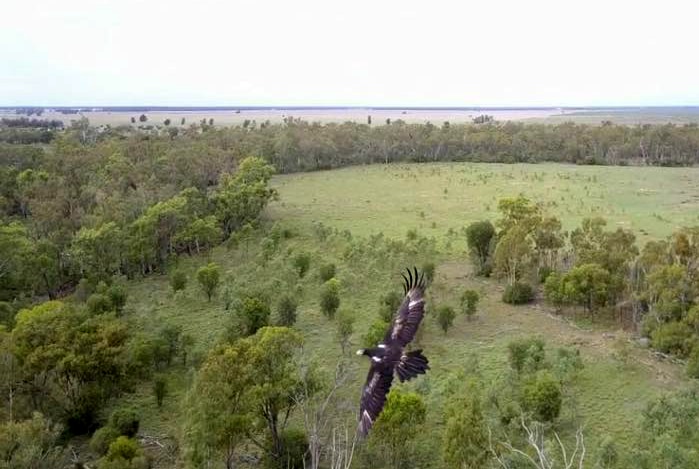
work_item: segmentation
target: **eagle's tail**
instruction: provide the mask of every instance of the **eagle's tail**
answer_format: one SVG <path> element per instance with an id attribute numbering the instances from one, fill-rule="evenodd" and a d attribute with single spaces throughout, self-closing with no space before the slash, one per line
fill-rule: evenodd
<path id="1" fill-rule="evenodd" d="M 396 372 L 400 381 L 403 382 L 411 379 L 420 374 L 425 374 L 429 367 L 427 358 L 421 354 L 422 350 L 415 350 L 404 354 L 401 359 L 396 368 Z"/>

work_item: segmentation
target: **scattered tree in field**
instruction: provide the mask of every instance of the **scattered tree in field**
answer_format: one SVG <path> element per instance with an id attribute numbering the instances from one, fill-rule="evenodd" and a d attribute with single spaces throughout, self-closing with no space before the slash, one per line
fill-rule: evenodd
<path id="1" fill-rule="evenodd" d="M 403 300 L 403 296 L 398 291 L 393 290 L 388 292 L 383 296 L 381 297 L 379 314 L 383 321 L 389 324 L 398 310 Z"/>
<path id="2" fill-rule="evenodd" d="M 365 348 L 375 347 L 383 341 L 385 335 L 390 323 L 387 322 L 381 319 L 376 319 L 371 325 L 363 337 L 362 342 L 362 346 Z"/>
<path id="3" fill-rule="evenodd" d="M 508 357 L 511 368 L 518 373 L 526 372 L 533 372 L 537 371 L 543 366 L 545 358 L 545 345 L 542 339 L 536 338 L 526 338 L 511 341 L 508 345 Z"/>
<path id="4" fill-rule="evenodd" d="M 210 118 L 208 122 L 209 124 L 209 126 L 213 126 L 214 124 L 214 119 L 212 118 Z"/>
<path id="5" fill-rule="evenodd" d="M 325 282 L 336 276 L 336 268 L 335 264 L 331 263 L 327 263 L 322 265 L 319 269 L 319 276 L 322 282 Z"/>
<path id="6" fill-rule="evenodd" d="M 555 275 L 545 283 L 545 292 L 548 298 L 555 304 L 570 304 L 583 306 L 588 314 L 592 314 L 601 307 L 605 306 L 609 300 L 612 280 L 609 272 L 598 264 L 584 264 L 575 267 L 562 276 Z"/>
<path id="7" fill-rule="evenodd" d="M 207 296 L 208 301 L 210 301 L 219 285 L 220 279 L 220 274 L 218 265 L 214 263 L 209 263 L 209 264 L 198 269 L 196 275 L 199 283 L 202 289 Z"/>
<path id="8" fill-rule="evenodd" d="M 494 262 L 495 272 L 498 276 L 506 278 L 508 285 L 514 285 L 523 275 L 526 270 L 530 267 L 532 252 L 532 248 L 531 243 L 526 226 L 521 226 L 513 224 L 498 241 L 494 254 Z"/>
<path id="9" fill-rule="evenodd" d="M 435 275 L 436 267 L 433 262 L 427 262 L 422 265 L 420 271 L 423 276 L 424 274 L 425 281 L 428 286 L 433 282 Z"/>
<path id="10" fill-rule="evenodd" d="M 477 394 L 471 392 L 465 397 L 457 399 L 451 406 L 446 419 L 442 448 L 445 467 L 456 469 L 477 469 L 485 466 L 489 458 L 487 423 L 482 413 L 480 400 Z"/>
<path id="11" fill-rule="evenodd" d="M 171 122 L 172 121 L 168 118 L 166 118 L 163 123 L 164 123 L 165 126 L 170 126 Z"/>
<path id="12" fill-rule="evenodd" d="M 370 125 L 372 124 L 372 120 L 371 115 L 368 115 L 367 118 L 367 124 Z"/>
<path id="13" fill-rule="evenodd" d="M 342 353 L 345 354 L 348 348 L 350 339 L 354 331 L 354 325 L 355 319 L 351 311 L 347 310 L 341 310 L 338 315 L 336 323 L 336 335 L 341 347 Z"/>
<path id="14" fill-rule="evenodd" d="M 131 123 L 134 124 L 135 124 L 136 120 L 135 117 L 132 116 L 130 119 Z"/>
<path id="15" fill-rule="evenodd" d="M 125 289 L 122 285 L 115 283 L 108 288 L 106 293 L 112 306 L 112 307 L 117 314 L 121 314 L 126 303 L 128 296 Z"/>
<path id="16" fill-rule="evenodd" d="M 180 125 L 183 126 L 185 125 L 186 121 L 185 117 L 182 117 L 181 120 Z"/>
<path id="17" fill-rule="evenodd" d="M 144 123 L 148 120 L 147 116 L 145 114 L 141 114 L 139 118 L 139 122 Z"/>
<path id="18" fill-rule="evenodd" d="M 277 326 L 291 327 L 295 324 L 297 317 L 297 310 L 298 304 L 295 298 L 289 294 L 284 294 L 279 300 L 277 304 Z"/>
<path id="19" fill-rule="evenodd" d="M 321 289 L 320 304 L 322 312 L 329 318 L 333 318 L 340 304 L 339 290 L 340 286 L 338 279 L 332 278 L 324 283 Z"/>
<path id="20" fill-rule="evenodd" d="M 100 314 L 108 312 L 113 311 L 113 307 L 111 302 L 108 296 L 104 294 L 100 293 L 94 293 L 88 297 L 86 304 L 88 311 L 92 314 Z"/>
<path id="21" fill-rule="evenodd" d="M 164 376 L 159 376 L 154 379 L 153 385 L 153 390 L 156 401 L 158 408 L 161 408 L 164 400 L 167 394 L 167 382 Z"/>
<path id="22" fill-rule="evenodd" d="M 445 335 L 452 326 L 457 313 L 455 311 L 451 306 L 446 305 L 442 305 L 437 308 L 436 313 L 436 318 L 438 323 L 440 327 L 443 331 Z"/>
<path id="23" fill-rule="evenodd" d="M 311 261 L 311 256 L 307 253 L 298 253 L 293 259 L 292 263 L 300 278 L 303 278 L 309 269 Z"/>
<path id="24" fill-rule="evenodd" d="M 469 320 L 474 316 L 477 311 L 478 302 L 480 298 L 478 293 L 474 290 L 466 290 L 462 293 L 461 300 L 461 309 L 462 313 L 466 315 Z"/>
<path id="25" fill-rule="evenodd" d="M 187 458 L 194 464 L 204 465 L 214 463 L 219 454 L 223 455 L 223 462 L 232 468 L 238 449 L 247 444 L 255 444 L 275 465 L 283 462 L 286 441 L 283 436 L 288 423 L 288 418 L 298 403 L 297 392 L 301 384 L 295 360 L 302 344 L 302 336 L 291 329 L 280 327 L 263 327 L 255 335 L 237 341 L 233 344 L 216 348 L 211 352 L 198 373 L 189 401 L 190 411 L 188 425 Z M 317 386 L 309 386 L 311 396 Z"/>
<path id="26" fill-rule="evenodd" d="M 135 440 L 126 436 L 119 436 L 115 441 L 110 444 L 107 454 L 102 462 L 100 462 L 100 469 L 147 469 L 149 464 L 143 453 L 143 451 Z"/>
<path id="27" fill-rule="evenodd" d="M 135 410 L 131 408 L 121 408 L 112 412 L 109 418 L 109 425 L 117 431 L 119 435 L 124 435 L 131 438 L 137 434 L 140 424 L 140 420 Z"/>
<path id="28" fill-rule="evenodd" d="M 556 419 L 560 412 L 562 401 L 562 395 L 560 383 L 549 371 L 540 371 L 527 380 L 524 385 L 523 392 L 523 400 L 526 410 L 530 411 L 539 422 L 550 422 Z"/>
<path id="29" fill-rule="evenodd" d="M 394 389 L 389 394 L 384 409 L 377 420 L 373 430 L 372 437 L 376 443 L 382 448 L 388 463 L 391 467 L 396 469 L 410 466 L 409 462 L 413 453 L 411 446 L 412 441 L 419 432 L 421 427 L 425 420 L 426 412 L 426 405 L 417 393 L 403 392 Z"/>
<path id="30" fill-rule="evenodd" d="M 489 275 L 489 260 L 491 249 L 491 245 L 495 235 L 495 229 L 490 221 L 481 221 L 470 224 L 465 230 L 466 234 L 467 244 L 472 257 L 477 262 L 478 273 L 481 275 Z"/>
<path id="31" fill-rule="evenodd" d="M 174 270 L 170 276 L 170 285 L 173 291 L 174 292 L 181 291 L 186 288 L 187 280 L 187 276 L 185 272 L 178 269 L 179 270 Z"/>
<path id="32" fill-rule="evenodd" d="M 239 314 L 244 326 L 246 335 L 253 335 L 261 328 L 268 325 L 271 312 L 269 306 L 265 300 L 258 296 L 249 296 L 242 299 Z"/>
<path id="33" fill-rule="evenodd" d="M 511 285 L 507 285 L 504 291 L 502 299 L 505 303 L 516 305 L 528 303 L 534 299 L 534 290 L 529 284 L 521 282 L 516 282 Z"/>

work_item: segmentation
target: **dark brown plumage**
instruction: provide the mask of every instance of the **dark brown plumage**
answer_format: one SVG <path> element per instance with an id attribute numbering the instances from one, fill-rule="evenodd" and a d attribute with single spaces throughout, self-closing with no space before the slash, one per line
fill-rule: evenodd
<path id="1" fill-rule="evenodd" d="M 401 382 L 406 381 L 426 372 L 429 368 L 427 358 L 422 355 L 421 350 L 405 352 L 405 347 L 413 340 L 424 314 L 424 294 L 425 288 L 424 275 L 420 276 L 416 268 L 412 270 L 408 269 L 408 277 L 402 275 L 405 281 L 404 288 L 405 297 L 396 314 L 382 342 L 373 348 L 359 350 L 357 354 L 370 356 L 371 365 L 366 382 L 363 388 L 360 403 L 359 430 L 362 435 L 366 435 L 382 411 L 395 374 Z"/>

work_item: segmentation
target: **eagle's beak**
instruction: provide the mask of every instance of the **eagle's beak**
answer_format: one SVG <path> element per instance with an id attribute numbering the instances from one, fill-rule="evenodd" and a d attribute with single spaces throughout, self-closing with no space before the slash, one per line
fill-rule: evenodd
<path id="1" fill-rule="evenodd" d="M 358 351 L 357 349 L 356 355 L 363 355 L 364 353 L 364 349 L 359 349 Z"/>

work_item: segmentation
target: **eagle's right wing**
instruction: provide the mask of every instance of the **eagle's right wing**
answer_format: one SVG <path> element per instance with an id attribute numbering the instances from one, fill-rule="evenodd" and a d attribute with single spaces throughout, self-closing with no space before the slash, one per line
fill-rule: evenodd
<path id="1" fill-rule="evenodd" d="M 372 362 L 365 385 L 362 390 L 362 395 L 360 401 L 359 430 L 361 434 L 366 436 L 384 407 L 392 383 L 393 375 L 393 369 L 383 364 L 383 363 Z"/>
<path id="2" fill-rule="evenodd" d="M 413 340 L 424 314 L 424 306 L 425 302 L 424 295 L 425 286 L 424 279 L 424 274 L 420 277 L 416 268 L 412 272 L 408 269 L 409 278 L 404 277 L 405 281 L 404 289 L 406 293 L 405 297 L 384 339 L 384 343 L 389 344 L 396 344 L 403 348 Z"/>

